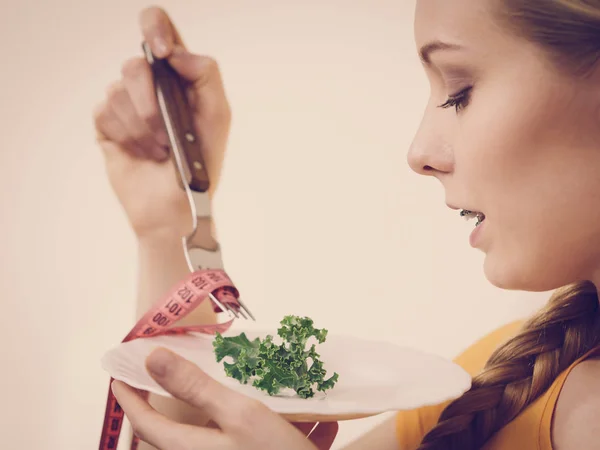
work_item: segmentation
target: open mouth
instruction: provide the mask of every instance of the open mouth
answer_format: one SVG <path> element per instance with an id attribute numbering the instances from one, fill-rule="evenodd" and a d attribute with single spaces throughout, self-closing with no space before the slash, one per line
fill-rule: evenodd
<path id="1" fill-rule="evenodd" d="M 476 219 L 475 227 L 476 225 L 476 227 L 480 225 L 485 219 L 485 215 L 481 212 L 476 211 L 472 211 L 463 209 L 460 212 L 461 217 L 464 217 L 467 221 L 472 219 Z"/>

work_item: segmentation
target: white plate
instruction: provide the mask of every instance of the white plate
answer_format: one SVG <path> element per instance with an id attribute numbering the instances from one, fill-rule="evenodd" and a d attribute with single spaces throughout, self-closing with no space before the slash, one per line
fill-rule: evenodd
<path id="1" fill-rule="evenodd" d="M 100 364 L 114 378 L 137 388 L 163 396 L 170 397 L 149 375 L 145 368 L 145 359 L 156 347 L 165 347 L 198 365 L 212 377 L 230 388 L 261 401 L 274 411 L 293 421 L 328 421 L 355 419 L 392 411 L 406 410 L 439 403 L 456 398 L 470 388 L 472 378 L 456 364 L 438 356 L 388 343 L 346 336 L 329 334 L 325 343 L 317 345 L 317 351 L 321 356 L 328 377 L 336 371 L 339 375 L 339 380 L 334 388 L 324 393 L 318 392 L 313 399 L 302 399 L 296 396 L 271 396 L 249 385 L 244 385 L 225 375 L 222 363 L 217 363 L 213 351 L 212 336 L 200 334 L 177 336 L 162 336 L 139 339 L 121 344 L 104 355 Z M 276 331 L 248 331 L 236 329 L 228 331 L 225 336 L 237 335 L 244 331 L 250 340 L 270 334 L 277 338 Z"/>

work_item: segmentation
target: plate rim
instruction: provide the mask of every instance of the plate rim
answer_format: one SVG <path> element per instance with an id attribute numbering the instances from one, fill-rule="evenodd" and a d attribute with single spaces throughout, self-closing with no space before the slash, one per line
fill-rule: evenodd
<path id="1" fill-rule="evenodd" d="M 472 376 L 461 366 L 455 361 L 432 352 L 380 339 L 351 335 L 347 333 L 328 333 L 328 337 L 353 340 L 374 344 L 384 344 L 417 355 L 425 356 L 443 363 L 456 375 L 456 381 L 452 389 L 448 389 L 448 393 L 440 396 L 433 400 L 413 402 L 415 406 L 407 406 L 399 409 L 388 404 L 383 407 L 375 407 L 361 406 L 357 401 L 350 409 L 343 412 L 329 413 L 314 413 L 298 409 L 291 411 L 279 411 L 264 401 L 270 397 L 251 397 L 264 404 L 273 411 L 283 416 L 289 416 L 293 415 L 331 417 L 346 415 L 363 415 L 367 417 L 395 411 L 395 412 L 436 405 L 457 398 L 472 387 Z M 109 356 L 134 341 L 141 339 L 153 341 L 159 338 L 179 339 L 183 337 L 211 341 L 215 339 L 215 335 L 198 332 L 191 332 L 184 335 L 162 335 L 146 337 L 120 343 L 105 351 L 101 358 L 100 363 L 102 369 L 114 379 L 123 382 L 136 389 L 142 390 L 161 397 L 174 398 L 171 394 L 159 386 L 152 386 L 129 379 L 125 376 L 114 376 L 107 366 Z M 259 334 L 267 332 L 266 329 L 231 329 L 223 333 L 223 336 L 236 336 L 244 332 L 248 334 Z M 274 333 L 269 330 L 268 334 L 277 334 L 275 329 Z M 235 391 L 245 396 L 245 392 Z M 143 366 L 143 370 L 147 373 L 147 369 Z M 155 347 L 161 347 L 158 343 Z"/>

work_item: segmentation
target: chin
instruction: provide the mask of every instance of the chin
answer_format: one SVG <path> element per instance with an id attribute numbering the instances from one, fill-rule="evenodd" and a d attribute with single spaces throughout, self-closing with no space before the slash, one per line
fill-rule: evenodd
<path id="1" fill-rule="evenodd" d="M 544 292 L 554 290 L 570 283 L 570 280 L 563 283 L 556 283 L 561 279 L 558 277 L 553 277 L 549 270 L 539 270 L 544 265 L 522 258 L 516 259 L 507 255 L 499 255 L 488 252 L 485 257 L 483 270 L 486 278 L 494 286 L 504 290 L 513 290 L 533 292 Z"/>

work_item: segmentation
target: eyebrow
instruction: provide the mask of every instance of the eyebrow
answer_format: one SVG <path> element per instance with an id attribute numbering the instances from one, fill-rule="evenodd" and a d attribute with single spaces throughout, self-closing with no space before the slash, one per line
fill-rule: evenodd
<path id="1" fill-rule="evenodd" d="M 425 64 L 429 65 L 431 62 L 431 54 L 437 51 L 444 50 L 458 50 L 464 48 L 461 46 L 456 44 L 452 44 L 444 42 L 437 40 L 435 40 L 421 47 L 419 54 L 421 61 Z"/>

